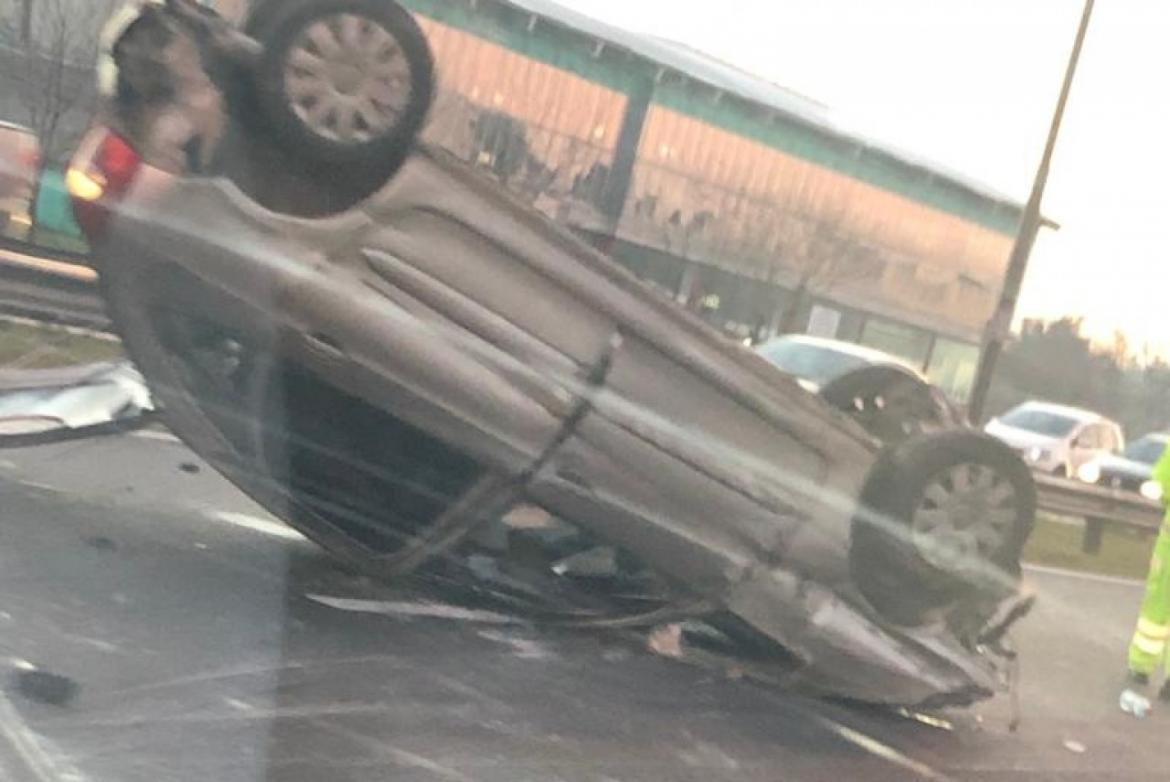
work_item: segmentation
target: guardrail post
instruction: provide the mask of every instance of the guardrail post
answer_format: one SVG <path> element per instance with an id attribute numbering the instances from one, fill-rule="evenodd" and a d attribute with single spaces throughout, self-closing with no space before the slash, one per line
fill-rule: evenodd
<path id="1" fill-rule="evenodd" d="M 1100 518 L 1093 517 L 1085 519 L 1085 529 L 1082 544 L 1082 552 L 1089 555 L 1096 555 L 1100 553 L 1102 546 L 1105 527 L 1107 520 Z"/>

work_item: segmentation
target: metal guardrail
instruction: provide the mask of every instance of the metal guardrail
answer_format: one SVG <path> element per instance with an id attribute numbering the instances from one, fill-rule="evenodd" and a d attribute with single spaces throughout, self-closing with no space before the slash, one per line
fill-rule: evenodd
<path id="1" fill-rule="evenodd" d="M 1085 553 L 1095 554 L 1100 551 L 1105 530 L 1109 526 L 1123 526 L 1152 533 L 1161 527 L 1166 510 L 1161 503 L 1151 501 L 1136 493 L 1045 475 L 1035 475 L 1038 497 L 1038 506 L 1042 511 L 1085 519 L 1085 531 L 1082 547 Z"/>
<path id="2" fill-rule="evenodd" d="M 97 276 L 93 269 L 77 263 L 75 259 L 64 256 L 58 258 L 29 253 L 6 244 L 0 246 L 0 314 L 108 332 L 111 327 L 97 285 Z"/>

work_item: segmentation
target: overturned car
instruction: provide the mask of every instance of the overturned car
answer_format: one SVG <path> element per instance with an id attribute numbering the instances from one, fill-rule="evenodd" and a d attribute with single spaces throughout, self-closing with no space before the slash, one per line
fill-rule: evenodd
<path id="1" fill-rule="evenodd" d="M 1009 449 L 965 426 L 941 396 L 911 373 L 869 366 L 811 393 L 747 348 L 733 343 L 465 165 L 414 141 L 430 102 L 434 71 L 425 38 L 409 14 L 389 0 L 273 0 L 253 4 L 231 22 L 186 0 L 138 0 L 116 17 L 106 37 L 109 96 L 104 122 L 88 134 L 67 176 L 80 221 L 92 241 L 110 313 L 175 433 L 272 512 L 354 566 L 388 579 L 436 567 L 469 579 L 487 578 L 543 620 L 629 628 L 692 619 L 817 692 L 891 705 L 967 704 L 993 694 L 1003 683 L 1004 633 L 1028 606 L 1019 589 L 1019 557 L 1034 520 L 1035 493 L 1028 470 Z M 497 562 L 490 575 L 468 563 Z"/>

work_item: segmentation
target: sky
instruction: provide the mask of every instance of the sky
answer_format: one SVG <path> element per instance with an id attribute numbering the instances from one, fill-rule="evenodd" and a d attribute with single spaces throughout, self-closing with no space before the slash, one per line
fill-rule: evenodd
<path id="1" fill-rule="evenodd" d="M 725 0 L 687 4 L 672 0 L 560 0 L 563 4 L 621 26 L 681 41 L 830 106 L 857 128 L 965 174 L 1023 202 L 1035 175 L 1083 6 L 1082 0 Z M 1018 315 L 1024 317 L 1084 316 L 1087 333 L 1103 341 L 1122 330 L 1135 350 L 1148 343 L 1154 352 L 1170 354 L 1170 254 L 1165 250 L 1170 229 L 1166 192 L 1170 171 L 1170 102 L 1166 80 L 1170 70 L 1170 3 L 1163 0 L 1102 0 L 1097 3 L 1054 162 L 1043 211 L 1063 228 L 1042 234 L 1034 253 Z"/>

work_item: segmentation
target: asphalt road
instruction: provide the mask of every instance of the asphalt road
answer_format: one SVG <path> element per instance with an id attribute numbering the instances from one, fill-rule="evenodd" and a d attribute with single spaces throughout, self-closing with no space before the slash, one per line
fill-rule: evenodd
<path id="1" fill-rule="evenodd" d="M 0 777 L 18 780 L 430 780 L 525 781 L 961 779 L 972 780 L 1165 780 L 1170 762 L 1162 748 L 1170 712 L 1137 723 L 1116 711 L 1123 654 L 1141 590 L 1136 585 L 1032 570 L 1028 578 L 1043 600 L 1022 629 L 1021 728 L 1008 731 L 1012 710 L 1007 697 L 966 712 L 943 714 L 939 726 L 886 712 L 811 701 L 708 668 L 656 657 L 625 637 L 541 630 L 512 617 L 466 610 L 425 584 L 380 585 L 343 572 L 325 555 L 253 506 L 179 445 L 150 435 L 0 452 L 0 676 Z M 29 668 L 63 677 L 78 687 L 52 706 L 52 693 L 28 678 Z"/>

